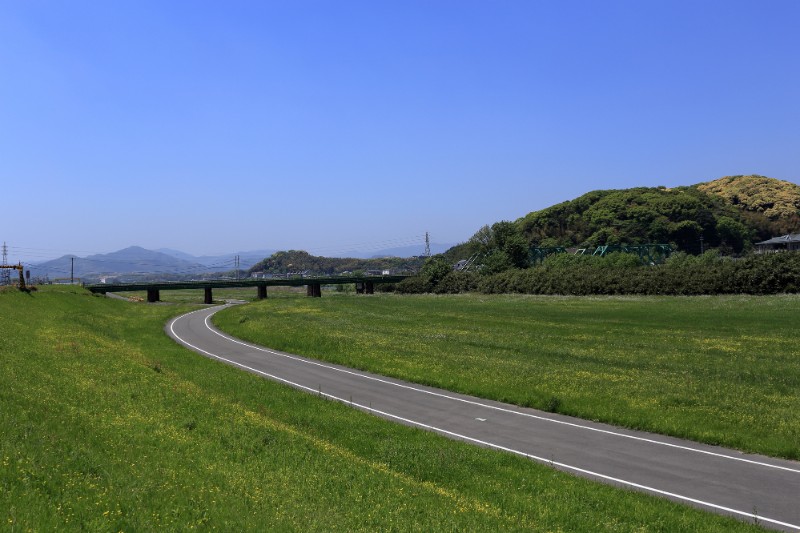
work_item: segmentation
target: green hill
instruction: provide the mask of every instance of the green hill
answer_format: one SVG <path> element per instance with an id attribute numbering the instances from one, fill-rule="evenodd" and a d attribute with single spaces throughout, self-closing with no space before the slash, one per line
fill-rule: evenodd
<path id="1" fill-rule="evenodd" d="M 250 273 L 264 273 L 272 275 L 290 275 L 294 273 L 306 273 L 314 275 L 333 275 L 345 272 L 389 270 L 394 273 L 411 272 L 417 271 L 424 261 L 421 257 L 404 258 L 390 257 L 368 259 L 352 258 L 335 258 L 319 256 L 314 256 L 304 251 L 291 250 L 277 252 L 259 262 L 249 269 Z"/>
<path id="2" fill-rule="evenodd" d="M 546 246 L 592 246 L 623 243 L 635 244 L 649 242 L 670 243 L 687 252 L 699 252 L 702 237 L 704 248 L 717 247 L 727 253 L 739 253 L 751 247 L 753 242 L 800 228 L 800 186 L 788 182 L 760 176 L 734 176 L 696 185 L 672 188 L 636 188 L 620 190 L 598 190 L 522 217 L 516 223 L 531 245 Z"/>

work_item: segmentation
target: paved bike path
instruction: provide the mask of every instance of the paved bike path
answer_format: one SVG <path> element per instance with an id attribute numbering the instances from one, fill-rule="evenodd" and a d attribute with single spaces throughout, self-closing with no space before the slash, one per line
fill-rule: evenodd
<path id="1" fill-rule="evenodd" d="M 165 331 L 176 341 L 201 354 L 309 392 L 325 396 L 398 422 L 434 431 L 450 437 L 525 456 L 575 474 L 632 489 L 652 493 L 712 511 L 786 531 L 800 531 L 800 463 L 740 452 L 660 435 L 623 429 L 607 425 L 477 398 L 402 381 L 269 349 L 239 340 L 221 332 L 211 325 L 210 317 L 225 306 L 217 306 L 182 315 L 169 322 Z"/>

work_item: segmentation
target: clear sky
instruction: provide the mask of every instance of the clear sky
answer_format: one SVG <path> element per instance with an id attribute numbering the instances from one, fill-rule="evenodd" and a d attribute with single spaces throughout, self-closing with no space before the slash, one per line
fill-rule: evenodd
<path id="1" fill-rule="evenodd" d="M 137 244 L 150 249 L 168 247 L 198 254 L 269 248 L 298 249 L 330 254 L 366 246 L 408 244 L 430 231 L 433 242 L 463 242 L 484 224 L 510 220 L 594 189 L 686 185 L 730 175 L 755 173 L 800 183 L 800 1 L 615 0 L 390 1 L 90 1 L 0 0 L 0 238 L 25 256 L 102 253 Z"/>

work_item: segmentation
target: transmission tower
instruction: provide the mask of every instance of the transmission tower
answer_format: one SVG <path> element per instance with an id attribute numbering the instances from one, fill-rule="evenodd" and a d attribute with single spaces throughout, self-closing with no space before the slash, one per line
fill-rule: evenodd
<path id="1" fill-rule="evenodd" d="M 429 233 L 427 232 L 426 231 L 425 238 L 425 250 L 424 254 L 426 258 L 431 256 L 430 243 Z"/>
<path id="2" fill-rule="evenodd" d="M 2 272 L 0 279 L 0 285 L 10 285 L 10 271 L 7 269 L 0 269 L 0 272 Z M 2 248 L 2 265 L 8 265 L 8 251 L 6 242 L 4 242 Z"/>

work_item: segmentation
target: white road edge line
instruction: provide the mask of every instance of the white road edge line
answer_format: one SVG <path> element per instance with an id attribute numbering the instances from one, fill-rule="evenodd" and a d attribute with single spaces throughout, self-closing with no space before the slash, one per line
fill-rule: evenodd
<path id="1" fill-rule="evenodd" d="M 299 384 L 212 353 L 188 342 L 174 332 L 174 324 L 180 319 L 204 309 L 179 316 L 170 322 L 169 328 L 175 339 L 194 350 L 230 364 L 271 379 L 314 394 L 372 413 L 404 422 L 408 424 L 478 444 L 490 448 L 514 454 L 549 465 L 595 477 L 616 483 L 703 506 L 762 521 L 798 530 L 800 531 L 800 525 L 793 524 L 751 513 L 738 510 L 629 481 L 595 472 L 563 463 L 554 461 L 521 451 L 453 432 L 434 426 L 419 422 L 353 402 L 316 389 Z"/>
<path id="2" fill-rule="evenodd" d="M 216 310 L 204 320 L 206 326 L 211 332 L 232 342 L 260 351 L 311 365 L 320 367 L 409 390 L 502 412 L 595 432 L 638 441 L 707 455 L 800 474 L 800 470 L 792 468 L 700 449 L 690 447 L 593 427 L 566 421 L 559 420 L 487 404 L 394 382 L 361 373 L 290 355 L 239 340 L 221 332 L 210 325 L 209 320 Z"/>

